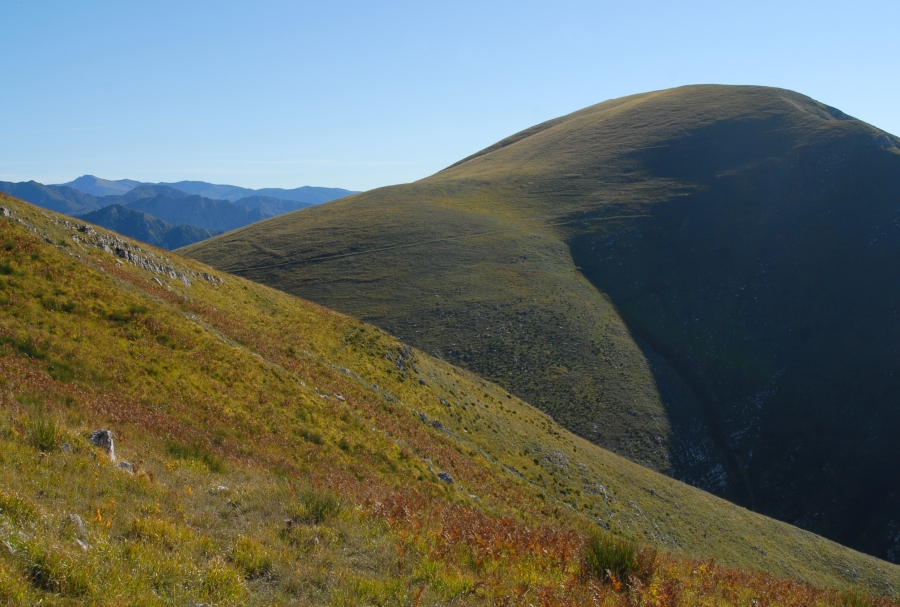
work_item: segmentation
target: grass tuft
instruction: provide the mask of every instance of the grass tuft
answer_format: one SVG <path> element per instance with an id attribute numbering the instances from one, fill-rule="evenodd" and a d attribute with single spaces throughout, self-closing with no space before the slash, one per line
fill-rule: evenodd
<path id="1" fill-rule="evenodd" d="M 217 457 L 209 451 L 199 442 L 195 442 L 189 446 L 171 440 L 166 442 L 166 453 L 175 459 L 199 461 L 206 465 L 210 472 L 222 474 L 225 470 L 225 466 L 223 460 Z"/>
<path id="2" fill-rule="evenodd" d="M 267 577 L 272 573 L 273 563 L 273 559 L 261 543 L 257 539 L 245 536 L 240 536 L 235 544 L 232 553 L 233 562 L 243 572 L 246 579 L 255 579 Z"/>
<path id="3" fill-rule="evenodd" d="M 292 513 L 292 520 L 297 523 L 320 525 L 335 517 L 340 511 L 342 506 L 340 500 L 328 492 L 313 490 L 303 490 L 298 493 L 298 501 Z"/>
<path id="4" fill-rule="evenodd" d="M 14 522 L 29 521 L 34 520 L 36 515 L 36 510 L 34 505 L 13 492 L 6 492 L 0 488 L 0 515 L 5 516 Z"/>
<path id="5" fill-rule="evenodd" d="M 28 425 L 28 429 L 32 444 L 37 449 L 42 452 L 50 452 L 56 448 L 59 438 L 59 430 L 54 419 L 46 415 L 41 404 L 36 404 L 31 419 Z"/>
<path id="6" fill-rule="evenodd" d="M 635 543 L 604 532 L 592 534 L 585 545 L 583 557 L 583 565 L 586 572 L 602 581 L 610 581 L 615 585 L 628 580 L 632 575 L 640 579 L 647 579 L 652 575 L 656 558 L 656 552 L 648 548 L 641 548 Z"/>

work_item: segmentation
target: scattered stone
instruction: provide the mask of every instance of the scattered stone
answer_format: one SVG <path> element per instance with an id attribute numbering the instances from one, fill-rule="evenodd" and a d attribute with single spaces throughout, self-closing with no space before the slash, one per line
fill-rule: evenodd
<path id="1" fill-rule="evenodd" d="M 424 379 L 420 378 L 419 377 L 418 382 L 421 385 L 426 385 L 426 383 Z"/>
<path id="2" fill-rule="evenodd" d="M 90 546 L 86 544 L 86 543 L 79 539 L 76 539 L 75 542 L 81 549 L 84 552 L 88 552 Z"/>
<path id="3" fill-rule="evenodd" d="M 335 397 L 340 401 L 344 402 L 347 400 L 343 396 L 339 394 L 335 394 Z"/>
<path id="4" fill-rule="evenodd" d="M 390 352 L 389 352 L 384 355 L 384 358 L 390 361 L 394 360 L 393 359 Z"/>
<path id="5" fill-rule="evenodd" d="M 72 512 L 68 517 L 67 524 L 72 527 L 75 533 L 76 537 L 86 537 L 86 530 L 83 522 L 80 516 Z"/>
<path id="6" fill-rule="evenodd" d="M 128 473 L 132 475 L 135 473 L 134 465 L 129 462 L 123 462 L 117 463 L 116 468 Z"/>
<path id="7" fill-rule="evenodd" d="M 0 207 L 0 214 L 4 217 L 9 217 L 12 215 L 11 214 L 10 210 L 4 207 Z"/>
<path id="8" fill-rule="evenodd" d="M 425 423 L 429 423 L 429 419 L 426 413 L 422 412 L 420 413 L 419 414 L 420 420 Z"/>
<path id="9" fill-rule="evenodd" d="M 441 404 L 447 407 L 451 407 L 451 403 L 441 396 L 437 396 L 438 399 Z"/>
<path id="10" fill-rule="evenodd" d="M 451 484 L 454 482 L 451 476 L 446 472 L 441 472 L 436 476 L 442 481 Z"/>
<path id="11" fill-rule="evenodd" d="M 116 462 L 114 447 L 114 441 L 112 432 L 106 429 L 94 431 L 89 437 L 90 442 L 96 446 L 104 450 L 107 454 L 112 462 Z"/>
<path id="12" fill-rule="evenodd" d="M 431 422 L 432 427 L 438 430 L 443 430 L 444 428 L 443 424 L 438 420 L 436 419 Z"/>
<path id="13" fill-rule="evenodd" d="M 72 453 L 72 446 L 68 443 L 62 443 L 61 448 L 61 450 L 65 453 Z"/>

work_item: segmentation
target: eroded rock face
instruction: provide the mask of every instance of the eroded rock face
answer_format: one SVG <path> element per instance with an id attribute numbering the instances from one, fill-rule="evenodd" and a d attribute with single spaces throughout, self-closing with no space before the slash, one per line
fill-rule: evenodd
<path id="1" fill-rule="evenodd" d="M 89 439 L 91 443 L 100 448 L 107 454 L 112 462 L 116 461 L 114 445 L 114 440 L 113 433 L 109 430 L 102 429 L 93 432 L 90 434 Z"/>

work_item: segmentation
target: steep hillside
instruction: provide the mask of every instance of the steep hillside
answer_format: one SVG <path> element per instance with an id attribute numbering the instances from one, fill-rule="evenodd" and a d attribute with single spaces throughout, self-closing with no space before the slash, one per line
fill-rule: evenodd
<path id="1" fill-rule="evenodd" d="M 174 226 L 148 214 L 119 205 L 111 205 L 83 215 L 78 216 L 78 218 L 152 245 L 171 250 L 178 248 L 212 237 L 215 233 L 208 230 L 185 224 Z"/>
<path id="2" fill-rule="evenodd" d="M 502 599 L 544 605 L 587 604 L 887 604 L 865 599 L 860 593 L 897 594 L 900 568 L 751 512 L 632 463 L 575 436 L 501 388 L 408 347 L 379 330 L 348 317 L 202 265 L 39 210 L 23 202 L 0 196 L 0 567 L 0 601 L 13 604 L 285 604 L 495 604 Z M 663 552 L 643 551 L 636 578 L 593 578 L 581 560 L 587 536 L 600 525 L 615 536 L 642 540 Z M 90 431 L 111 428 L 115 437 L 114 458 L 89 444 Z M 821 591 L 781 576 L 857 591 Z"/>
<path id="3" fill-rule="evenodd" d="M 879 556 L 900 561 L 900 456 L 893 439 L 900 431 L 900 376 L 896 371 L 900 326 L 897 308 L 900 268 L 900 140 L 796 92 L 758 87 L 693 86 L 612 100 L 528 129 L 417 183 L 380 189 L 268 221 L 187 248 L 186 253 L 218 267 L 371 321 L 430 353 L 475 371 L 537 406 L 580 436 L 694 485 Z"/>

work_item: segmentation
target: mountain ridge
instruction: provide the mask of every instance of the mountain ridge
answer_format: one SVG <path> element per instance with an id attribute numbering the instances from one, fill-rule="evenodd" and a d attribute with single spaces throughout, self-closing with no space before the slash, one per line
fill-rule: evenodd
<path id="1" fill-rule="evenodd" d="M 303 202 L 311 205 L 318 204 L 359 192 L 344 189 L 310 186 L 303 186 L 291 189 L 277 188 L 268 188 L 254 189 L 225 184 L 215 184 L 199 181 L 161 182 L 155 183 L 134 181 L 130 179 L 108 180 L 89 175 L 84 175 L 66 184 L 55 184 L 56 186 L 67 187 L 96 196 L 123 195 L 142 185 L 169 187 L 189 194 L 202 196 L 206 198 L 230 200 L 234 203 L 241 198 L 256 196 L 265 196 L 298 202 Z"/>

